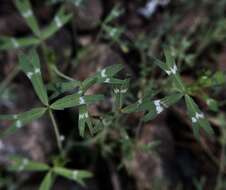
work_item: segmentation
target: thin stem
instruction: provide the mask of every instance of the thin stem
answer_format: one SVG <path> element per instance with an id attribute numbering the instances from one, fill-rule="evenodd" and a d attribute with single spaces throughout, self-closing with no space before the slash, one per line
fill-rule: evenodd
<path id="1" fill-rule="evenodd" d="M 4 81 L 0 84 L 0 93 L 4 93 L 3 92 L 5 89 L 14 78 L 18 73 L 19 71 L 19 66 L 15 66 L 12 71 L 8 74 Z"/>
<path id="2" fill-rule="evenodd" d="M 55 65 L 52 65 L 52 68 L 55 73 L 59 76 L 65 79 L 70 81 L 74 81 L 74 79 L 68 76 L 67 76 L 60 71 L 58 69 Z"/>
<path id="3" fill-rule="evenodd" d="M 56 136 L 57 144 L 60 151 L 61 155 L 63 155 L 63 150 L 61 141 L 60 134 L 58 128 L 58 126 L 52 111 L 53 110 L 49 109 L 49 114 L 53 125 L 55 134 Z"/>

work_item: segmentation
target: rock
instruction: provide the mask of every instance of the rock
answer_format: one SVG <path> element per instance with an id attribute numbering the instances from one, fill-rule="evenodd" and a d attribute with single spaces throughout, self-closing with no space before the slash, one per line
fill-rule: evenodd
<path id="1" fill-rule="evenodd" d="M 174 144 L 173 139 L 170 132 L 167 127 L 163 124 L 147 124 L 143 126 L 140 138 L 138 139 L 136 149 L 135 148 L 133 159 L 127 163 L 126 162 L 127 167 L 131 172 L 136 181 L 137 189 L 144 190 L 155 189 L 157 184 L 165 182 L 163 183 L 166 184 L 159 189 L 163 190 L 170 188 L 167 184 L 169 183 L 169 179 L 167 173 L 170 167 L 171 161 L 174 157 Z M 160 145 L 150 151 L 146 152 L 137 147 L 143 146 L 155 141 L 159 141 Z"/>
<path id="2" fill-rule="evenodd" d="M 80 6 L 79 8 L 73 8 L 74 14 L 75 12 L 75 18 L 74 16 L 73 21 L 78 30 L 91 30 L 98 26 L 100 20 L 103 13 L 103 9 L 102 4 L 100 0 L 95 0 L 89 1 L 91 0 L 84 2 L 84 6 Z"/>

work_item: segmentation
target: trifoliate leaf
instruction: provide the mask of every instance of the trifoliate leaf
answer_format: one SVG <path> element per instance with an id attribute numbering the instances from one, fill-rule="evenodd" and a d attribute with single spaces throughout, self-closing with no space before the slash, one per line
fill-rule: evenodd
<path id="1" fill-rule="evenodd" d="M 166 72 L 173 81 L 174 84 L 176 88 L 179 92 L 185 92 L 185 88 L 186 89 L 180 77 L 178 69 L 174 59 L 169 49 L 165 49 L 164 51 L 166 59 L 166 61 L 165 63 L 161 61 L 154 58 L 155 60 L 155 64 L 157 64 L 160 68 Z"/>

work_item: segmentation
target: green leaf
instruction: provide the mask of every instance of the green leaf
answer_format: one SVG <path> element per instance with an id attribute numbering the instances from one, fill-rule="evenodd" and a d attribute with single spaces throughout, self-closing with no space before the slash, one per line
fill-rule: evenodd
<path id="1" fill-rule="evenodd" d="M 187 95 L 185 95 L 185 100 L 188 112 L 188 114 L 192 122 L 193 131 L 196 138 L 199 138 L 199 131 L 200 129 L 204 129 L 207 133 L 207 134 L 211 135 L 214 134 L 213 130 L 208 121 L 205 117 L 203 113 L 202 113 L 197 105 L 191 97 Z"/>
<path id="2" fill-rule="evenodd" d="M 50 99 L 53 98 L 54 98 L 63 93 L 69 91 L 73 90 L 81 86 L 81 82 L 76 80 L 68 82 L 63 82 L 51 83 L 47 85 L 47 89 L 50 91 L 51 91 L 55 92 L 52 94 Z"/>
<path id="3" fill-rule="evenodd" d="M 123 14 L 123 10 L 121 9 L 120 8 L 117 4 L 111 11 L 110 13 L 106 18 L 104 22 L 105 24 L 106 26 L 106 24 L 111 22 Z"/>
<path id="4" fill-rule="evenodd" d="M 124 28 L 120 27 L 114 27 L 107 25 L 103 25 L 103 30 L 104 30 L 106 34 L 106 38 L 110 39 L 115 42 L 119 41 L 120 38 L 124 31 Z"/>
<path id="5" fill-rule="evenodd" d="M 3 36 L 1 37 L 0 38 L 0 50 L 4 50 L 13 49 L 21 48 L 29 46 L 36 45 L 40 43 L 40 40 L 37 38 L 32 36 L 30 37 L 16 38 Z"/>
<path id="6" fill-rule="evenodd" d="M 53 169 L 53 173 L 54 172 L 59 175 L 69 179 L 77 182 L 83 185 L 84 185 L 84 180 L 93 176 L 92 175 L 90 172 L 83 170 L 72 170 L 60 167 L 54 167 Z"/>
<path id="7" fill-rule="evenodd" d="M 118 79 L 113 79 L 112 77 L 116 75 L 117 73 L 123 69 L 123 65 L 121 64 L 116 64 L 109 66 L 101 70 L 97 73 L 98 82 L 100 83 L 104 82 L 107 83 L 111 83 L 115 81 L 115 80 L 117 81 Z M 122 80 L 118 80 L 121 82 L 122 82 Z"/>
<path id="8" fill-rule="evenodd" d="M 15 1 L 16 5 L 16 6 L 20 12 L 20 13 L 23 17 L 28 25 L 31 29 L 35 35 L 39 36 L 40 34 L 40 30 L 38 24 L 38 23 L 34 14 L 29 0 L 17 0 Z"/>
<path id="9" fill-rule="evenodd" d="M 90 118 L 89 115 L 88 111 L 87 106 L 83 105 L 84 106 L 80 106 L 79 109 L 79 133 L 81 137 L 84 137 L 85 133 L 85 127 L 88 126 L 89 130 L 92 136 L 94 132 L 94 128 Z"/>
<path id="10" fill-rule="evenodd" d="M 115 98 L 115 104 L 116 104 L 115 106 L 119 109 L 121 109 L 122 105 L 123 105 L 124 99 L 127 93 L 129 85 L 129 80 L 127 79 L 123 81 L 123 83 L 119 85 L 115 85 L 113 90 Z"/>
<path id="11" fill-rule="evenodd" d="M 91 76 L 93 77 L 90 77 L 86 79 L 83 81 L 81 86 L 82 88 L 81 87 L 82 92 L 86 92 L 87 90 L 88 89 L 92 86 L 97 82 L 97 77 L 95 76 Z"/>
<path id="12" fill-rule="evenodd" d="M 175 65 L 175 61 L 172 55 L 171 56 L 171 52 L 169 48 L 165 48 L 167 49 L 164 49 L 164 53 L 166 60 L 166 62 L 168 69 L 174 66 Z"/>
<path id="13" fill-rule="evenodd" d="M 155 60 L 155 64 L 157 65 L 169 75 L 172 80 L 173 80 L 174 84 L 178 91 L 184 93 L 186 89 L 180 77 L 178 69 L 174 59 L 169 49 L 165 49 L 164 51 L 166 60 L 166 63 L 163 62 L 154 58 Z"/>
<path id="14" fill-rule="evenodd" d="M 55 16 L 53 20 L 50 24 L 50 25 L 46 27 L 46 28 L 41 31 L 41 38 L 44 39 L 44 40 L 49 38 L 50 37 L 66 24 L 71 18 L 72 16 L 71 14 L 67 14 L 66 15 L 65 10 L 62 6 Z"/>
<path id="15" fill-rule="evenodd" d="M 78 94 L 74 94 L 66 96 L 60 99 L 55 101 L 50 107 L 53 109 L 57 110 L 61 110 L 67 108 L 69 108 L 81 105 L 88 105 L 94 103 L 103 99 L 105 97 L 102 95 L 97 95 L 81 96 L 83 95 L 76 93 Z"/>
<path id="16" fill-rule="evenodd" d="M 35 91 L 37 95 L 41 101 L 44 105 L 48 105 L 48 98 L 47 94 L 43 81 L 41 74 L 40 66 L 40 62 L 39 57 L 36 51 L 35 50 L 31 50 L 29 54 L 27 55 L 24 54 L 19 57 L 19 61 L 21 68 L 25 73 L 27 76 L 31 81 Z"/>
<path id="17" fill-rule="evenodd" d="M 7 119 L 14 120 L 14 122 L 11 127 L 7 128 L 0 136 L 1 137 L 6 136 L 13 133 L 18 129 L 34 120 L 35 120 L 41 117 L 46 112 L 47 108 L 35 108 L 31 110 L 20 114 L 15 114 L 10 117 L 9 115 L 6 115 L 6 117 L 2 116 L 1 117 L 3 120 L 4 118 Z"/>
<path id="18" fill-rule="evenodd" d="M 8 169 L 11 171 L 16 171 L 20 172 L 21 171 L 45 171 L 49 170 L 49 166 L 47 164 L 34 161 L 32 161 L 26 158 L 15 156 L 14 156 L 10 158 L 11 162 L 11 164 Z"/>
<path id="19" fill-rule="evenodd" d="M 179 93 L 175 93 L 173 94 L 162 99 L 161 98 L 161 102 L 164 106 L 165 107 L 169 107 L 174 104 L 178 102 L 183 96 L 183 94 Z"/>
<path id="20" fill-rule="evenodd" d="M 151 120 L 153 119 L 165 109 L 171 106 L 180 100 L 183 96 L 183 94 L 179 93 L 175 93 L 175 94 L 168 96 L 162 99 L 152 101 L 147 98 L 146 98 L 143 100 L 141 99 L 137 102 L 126 107 L 122 109 L 123 114 L 124 113 L 128 113 L 137 112 L 147 111 L 147 112 L 143 119 L 145 121 Z"/>
<path id="21" fill-rule="evenodd" d="M 51 171 L 47 173 L 42 182 L 39 188 L 39 190 L 50 190 L 53 183 L 53 175 Z"/>
<path id="22" fill-rule="evenodd" d="M 208 107 L 211 111 L 218 112 L 219 110 L 219 102 L 214 99 L 211 98 L 207 96 L 206 98 L 205 96 L 205 100 L 208 106 Z"/>

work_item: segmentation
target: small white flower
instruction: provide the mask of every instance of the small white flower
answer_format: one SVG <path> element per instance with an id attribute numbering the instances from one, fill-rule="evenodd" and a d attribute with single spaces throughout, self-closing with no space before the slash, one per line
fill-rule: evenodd
<path id="1" fill-rule="evenodd" d="M 27 12 L 22 13 L 22 16 L 25 18 L 27 18 L 33 15 L 32 11 L 30 9 L 26 11 Z"/>
<path id="2" fill-rule="evenodd" d="M 138 102 L 138 104 L 141 104 L 143 100 L 141 99 L 139 99 Z"/>
<path id="3" fill-rule="evenodd" d="M 160 100 L 155 100 L 154 102 L 155 106 L 160 106 Z"/>
<path id="4" fill-rule="evenodd" d="M 127 91 L 127 89 L 123 89 L 119 92 L 124 93 L 128 92 Z"/>
<path id="5" fill-rule="evenodd" d="M 197 120 L 204 118 L 204 114 L 202 113 L 200 113 L 196 112 L 194 117 L 192 117 L 192 122 L 195 123 L 199 121 Z"/>
<path id="6" fill-rule="evenodd" d="M 63 135 L 60 136 L 60 141 L 64 141 L 65 140 L 65 136 Z"/>
<path id="7" fill-rule="evenodd" d="M 165 72 L 169 75 L 174 74 L 174 76 L 177 72 L 177 66 L 175 65 L 171 68 L 169 69 L 171 70 L 165 70 Z"/>
<path id="8" fill-rule="evenodd" d="M 30 80 L 31 78 L 32 77 L 34 73 L 32 72 L 28 72 L 27 75 L 27 76 Z"/>
<path id="9" fill-rule="evenodd" d="M 57 15 L 54 19 L 55 22 L 57 27 L 59 28 L 62 27 L 62 23 L 59 17 Z"/>
<path id="10" fill-rule="evenodd" d="M 82 91 L 80 90 L 79 89 L 78 94 L 82 94 Z"/>
<path id="11" fill-rule="evenodd" d="M 103 78 L 107 77 L 106 73 L 106 69 L 103 69 L 101 72 L 101 77 Z"/>
<path id="12" fill-rule="evenodd" d="M 202 113 L 196 113 L 196 117 L 197 119 L 202 118 L 204 118 L 204 114 Z"/>
<path id="13" fill-rule="evenodd" d="M 176 74 L 177 70 L 177 66 L 175 64 L 172 69 L 171 67 L 171 70 L 172 74 Z"/>
<path id="14" fill-rule="evenodd" d="M 159 114 L 164 110 L 162 106 L 157 106 L 156 109 L 157 113 Z"/>
<path id="15" fill-rule="evenodd" d="M 22 126 L 22 124 L 20 120 L 17 120 L 16 122 L 16 126 L 17 128 L 21 128 Z"/>
<path id="16" fill-rule="evenodd" d="M 117 94 L 121 91 L 118 89 L 114 89 L 114 93 Z"/>
<path id="17" fill-rule="evenodd" d="M 118 30 L 116 29 L 118 28 L 112 28 L 109 33 L 109 34 L 112 38 L 116 36 Z"/>
<path id="18" fill-rule="evenodd" d="M 87 116 L 89 116 L 87 112 L 85 114 L 84 112 L 84 117 L 87 118 L 89 117 Z"/>
<path id="19" fill-rule="evenodd" d="M 84 119 L 84 115 L 83 114 L 79 114 L 79 120 L 80 120 Z"/>
<path id="20" fill-rule="evenodd" d="M 110 78 L 106 78 L 104 82 L 109 83 L 110 82 Z"/>
<path id="21" fill-rule="evenodd" d="M 171 71 L 170 70 L 166 70 L 164 71 L 168 74 L 166 75 L 170 75 L 171 73 Z"/>
<path id="22" fill-rule="evenodd" d="M 39 68 L 35 68 L 35 71 L 33 71 L 37 74 L 40 74 L 40 69 Z"/>
<path id="23" fill-rule="evenodd" d="M 160 100 L 156 100 L 155 99 L 154 104 L 156 108 L 156 112 L 159 114 L 165 109 L 162 107 L 160 103 L 162 102 Z"/>
<path id="24" fill-rule="evenodd" d="M 85 101 L 83 97 L 80 97 L 79 100 L 79 104 L 85 104 Z"/>
<path id="25" fill-rule="evenodd" d="M 89 118 L 87 117 L 89 116 L 87 112 L 83 114 L 79 114 L 79 120 L 81 120 L 85 118 Z"/>
<path id="26" fill-rule="evenodd" d="M 196 117 L 192 117 L 192 123 L 196 123 L 197 121 Z"/>

